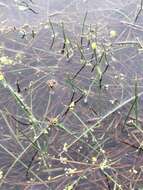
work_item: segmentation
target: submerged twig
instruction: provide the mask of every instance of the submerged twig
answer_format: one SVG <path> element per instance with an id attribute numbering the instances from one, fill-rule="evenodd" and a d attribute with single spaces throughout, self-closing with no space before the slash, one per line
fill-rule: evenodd
<path id="1" fill-rule="evenodd" d="M 23 136 L 24 137 L 28 140 L 26 141 L 28 141 L 32 144 L 30 145 L 34 145 L 33 146 L 36 150 L 40 150 L 38 146 L 36 146 L 38 145 L 34 143 L 37 141 L 33 142 L 25 133 L 26 132 L 23 132 L 19 126 L 15 125 L 14 126 Z M 11 114 L 7 113 L 7 116 L 9 116 L 13 119 L 19 123 L 21 124 L 24 125 L 30 125 L 30 123 L 25 123 L 20 121 L 20 122 L 18 121 L 20 120 L 18 120 Z M 40 136 L 39 135 L 39 137 L 40 137 Z M 38 138 L 37 139 L 38 141 Z"/>
<path id="2" fill-rule="evenodd" d="M 33 38 L 34 39 L 36 35 L 36 33 L 33 29 L 31 32 L 32 39 Z"/>
<path id="3" fill-rule="evenodd" d="M 143 151 L 143 148 L 134 144 L 132 144 L 129 142 L 122 140 L 120 140 L 120 142 L 128 145 L 133 148 L 137 149 L 141 151 Z"/>
<path id="4" fill-rule="evenodd" d="M 136 21 L 137 21 L 139 16 L 141 13 L 143 9 L 143 0 L 141 0 L 140 5 L 140 7 L 134 20 L 134 23 L 136 23 Z"/>
<path id="5" fill-rule="evenodd" d="M 52 42 L 50 46 L 50 48 L 51 50 L 53 46 L 55 41 L 55 37 L 56 37 L 53 25 L 50 19 L 49 18 L 49 23 L 53 34 L 52 35 Z"/>
<path id="6" fill-rule="evenodd" d="M 62 116 L 68 115 L 66 114 L 71 110 L 69 109 L 74 109 L 75 105 L 84 97 L 83 93 L 77 100 L 74 100 L 75 92 L 75 90 L 73 93 L 70 101 L 67 109 Z"/>
<path id="7" fill-rule="evenodd" d="M 132 45 L 141 47 L 142 48 L 139 42 L 135 41 L 122 41 L 120 42 L 115 42 L 112 44 L 110 45 L 112 46 L 117 45 L 122 46 L 126 46 L 131 45 L 132 47 Z"/>
<path id="8" fill-rule="evenodd" d="M 20 84 L 19 86 L 19 81 L 17 79 L 16 83 L 17 91 L 19 94 L 21 91 Z"/>
<path id="9" fill-rule="evenodd" d="M 30 7 L 29 4 L 24 1 L 21 2 L 25 5 L 26 8 L 27 6 L 27 9 L 35 14 L 38 14 L 38 12 L 37 12 Z"/>
<path id="10" fill-rule="evenodd" d="M 104 57 L 105 59 L 105 65 L 106 65 L 104 70 L 102 71 L 99 81 L 99 87 L 101 90 L 102 86 L 102 82 L 104 74 L 106 73 L 109 67 L 109 65 L 107 57 L 106 50 L 103 44 L 104 53 L 103 51 L 104 54 L 102 54 L 100 59 L 99 62 L 100 63 Z"/>
<path id="11" fill-rule="evenodd" d="M 112 110 L 108 112 L 108 113 L 103 116 L 96 122 L 90 127 L 86 130 L 79 136 L 77 136 L 79 137 L 75 139 L 68 147 L 69 149 L 74 144 L 80 140 L 83 136 L 87 134 L 99 124 L 107 118 L 116 112 L 120 109 L 124 107 L 124 106 L 128 104 L 132 101 L 134 100 L 135 96 L 133 96 L 131 97 L 125 101 L 121 103 L 121 104 L 117 106 Z M 138 96 L 139 97 L 143 96 L 143 91 L 139 93 Z"/>
<path id="12" fill-rule="evenodd" d="M 31 167 L 34 160 L 38 153 L 38 150 L 36 150 L 31 159 L 31 160 L 28 165 L 26 173 L 26 179 L 29 180 L 29 171 Z"/>
<path id="13" fill-rule="evenodd" d="M 106 175 L 107 174 L 103 172 L 101 173 L 105 176 L 108 188 L 108 190 L 112 190 L 110 183 L 109 177 Z M 102 171 L 101 169 L 100 171 Z"/>
<path id="14" fill-rule="evenodd" d="M 63 45 L 61 52 L 63 54 L 64 54 L 66 49 L 66 55 L 68 59 L 69 57 L 69 51 L 67 46 L 68 40 L 68 38 L 66 36 L 64 27 L 64 23 L 62 21 L 62 28 L 63 36 L 64 40 Z"/>
<path id="15" fill-rule="evenodd" d="M 87 41 L 87 48 L 89 48 L 91 43 L 90 40 L 91 40 L 90 37 Z M 91 28 L 91 23 L 90 26 L 89 32 L 88 36 L 90 34 L 92 29 Z"/>
<path id="16" fill-rule="evenodd" d="M 84 17 L 82 26 L 81 37 L 81 47 L 83 44 L 83 38 L 85 25 L 86 20 L 88 12 L 86 12 Z"/>
<path id="17" fill-rule="evenodd" d="M 138 97 L 137 86 L 137 81 L 135 84 L 135 97 L 133 102 L 128 112 L 124 122 L 123 128 L 122 131 L 126 125 L 126 124 L 131 113 L 135 105 L 135 115 L 136 125 L 137 127 L 137 122 L 138 118 L 137 111 Z"/>
<path id="18" fill-rule="evenodd" d="M 67 84 L 70 85 L 70 86 L 72 89 L 73 90 L 77 89 L 78 90 L 83 94 L 85 94 L 84 90 L 75 84 L 74 83 L 73 79 L 72 79 L 68 77 L 68 79 L 66 81 Z"/>
<path id="19" fill-rule="evenodd" d="M 13 119 L 17 122 L 22 125 L 29 125 L 27 126 L 32 125 L 32 122 L 30 123 L 31 122 L 27 123 L 23 122 L 19 120 L 12 115 L 10 115 L 12 119 Z"/>
<path id="20" fill-rule="evenodd" d="M 83 65 L 75 74 L 72 79 L 73 80 L 77 77 L 80 72 L 84 69 L 87 63 L 86 59 L 83 53 L 82 49 L 79 45 L 78 43 L 77 46 L 80 52 L 81 56 L 81 61 L 82 59 L 84 61 Z"/>
<path id="21" fill-rule="evenodd" d="M 33 4 L 34 4 L 33 0 L 28 0 Z"/>
<path id="22" fill-rule="evenodd" d="M 81 71 L 85 68 L 86 64 L 84 64 L 76 73 L 73 77 L 72 79 L 75 79 Z"/>
<path id="23" fill-rule="evenodd" d="M 70 105 L 73 100 L 75 95 L 75 91 L 74 90 L 70 100 L 69 104 Z M 68 112 L 70 108 L 69 107 L 68 105 L 68 108 L 67 109 L 62 116 L 65 116 Z"/>
<path id="24" fill-rule="evenodd" d="M 92 66 L 91 72 L 93 72 L 95 68 L 98 63 L 97 53 L 96 49 L 97 48 L 93 49 L 93 53 L 91 59 L 91 61 L 94 57 L 95 58 L 95 62 L 93 68 Z"/>
<path id="25" fill-rule="evenodd" d="M 99 80 L 99 87 L 101 90 L 102 86 L 102 82 L 104 74 L 105 74 L 109 67 L 109 64 L 107 64 L 104 70 L 101 75 L 100 79 Z"/>

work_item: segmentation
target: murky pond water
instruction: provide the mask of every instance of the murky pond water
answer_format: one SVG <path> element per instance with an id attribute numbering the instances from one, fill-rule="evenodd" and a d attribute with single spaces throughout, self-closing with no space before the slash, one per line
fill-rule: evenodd
<path id="1" fill-rule="evenodd" d="M 38 0 L 0 0 L 0 20 L 1 24 L 0 31 L 0 127 L 0 189 L 5 190 L 82 190 L 102 190 L 107 189 L 122 190 L 126 189 L 139 190 L 143 189 L 143 167 L 142 160 L 143 122 L 142 118 L 143 110 L 143 63 L 143 32 L 142 1 L 136 0 L 125 1 L 121 0 Z"/>

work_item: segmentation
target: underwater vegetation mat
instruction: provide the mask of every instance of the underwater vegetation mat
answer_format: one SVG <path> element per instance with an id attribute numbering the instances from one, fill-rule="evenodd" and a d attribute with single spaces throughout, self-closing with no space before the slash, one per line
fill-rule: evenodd
<path id="1" fill-rule="evenodd" d="M 134 189 L 141 190 L 143 187 L 143 167 L 142 163 L 143 139 L 143 121 L 142 117 L 143 111 L 143 88 L 142 84 L 143 80 L 142 47 L 142 19 L 141 15 L 142 7 L 142 1 L 140 1 L 136 10 L 129 13 L 115 8 L 111 10 L 106 7 L 101 9 L 96 21 L 93 18 L 93 10 L 85 11 L 82 15 L 82 20 L 78 24 L 75 22 L 67 22 L 63 15 L 68 14 L 66 11 L 58 16 L 51 17 L 45 22 L 34 25 L 26 24 L 19 26 L 5 26 L 1 28 L 0 39 L 1 39 L 0 54 L 0 126 L 1 130 L 0 137 L 0 189 L 29 190 L 61 190 L 86 189 L 90 190 L 103 189 L 115 190 Z M 27 7 L 30 4 L 24 4 L 32 15 L 37 15 L 37 11 Z M 72 21 L 73 15 L 76 19 L 76 14 L 72 15 L 69 14 L 68 21 Z M 135 3 L 127 3 L 126 6 L 133 6 L 137 7 Z"/>

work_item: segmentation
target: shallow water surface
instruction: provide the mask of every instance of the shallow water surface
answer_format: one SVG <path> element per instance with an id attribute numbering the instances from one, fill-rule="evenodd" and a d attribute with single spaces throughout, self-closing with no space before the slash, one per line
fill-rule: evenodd
<path id="1" fill-rule="evenodd" d="M 1 24 L 0 33 L 0 122 L 0 189 L 5 190 L 81 190 L 92 190 L 117 189 L 121 190 L 132 189 L 139 190 L 143 189 L 142 158 L 143 122 L 142 117 L 143 83 L 143 49 L 142 45 L 143 39 L 143 32 L 142 1 L 136 0 L 125 1 L 121 0 L 50 0 L 0 0 L 0 20 Z"/>

